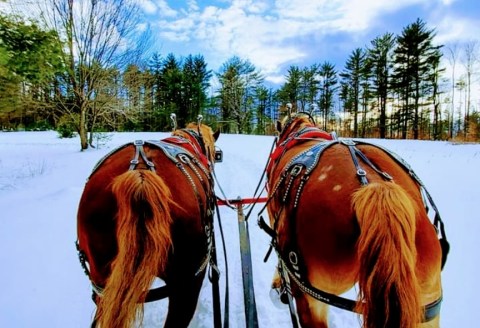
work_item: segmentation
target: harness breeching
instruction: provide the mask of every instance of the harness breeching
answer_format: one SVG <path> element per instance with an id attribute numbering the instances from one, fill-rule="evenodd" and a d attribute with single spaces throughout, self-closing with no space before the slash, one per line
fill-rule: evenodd
<path id="1" fill-rule="evenodd" d="M 207 251 L 204 257 L 200 263 L 195 275 L 197 275 L 204 271 L 209 266 L 213 270 L 209 274 L 209 278 L 218 277 L 219 273 L 216 260 L 214 238 L 213 219 L 216 202 L 214 191 L 214 180 L 211 171 L 213 167 L 206 156 L 198 150 L 206 148 L 197 142 L 198 134 L 193 130 L 184 130 L 193 137 L 187 139 L 176 136 L 157 141 L 149 141 L 137 140 L 133 142 L 135 148 L 135 152 L 127 170 L 137 170 L 139 165 L 145 165 L 147 169 L 155 172 L 155 164 L 148 159 L 144 147 L 146 145 L 161 150 L 169 160 L 173 162 L 186 178 L 192 189 L 198 202 L 201 215 L 201 221 L 207 237 Z M 91 282 L 93 294 L 92 297 L 95 302 L 97 296 L 101 297 L 103 292 L 103 288 L 95 284 L 91 278 L 88 263 L 85 254 L 80 248 L 78 241 L 76 241 L 76 246 L 80 262 L 85 273 Z M 168 293 L 167 286 L 161 286 L 149 290 L 146 297 L 145 302 L 156 301 L 168 297 Z M 94 167 L 90 176 L 91 177 L 108 157 L 132 144 L 127 144 L 114 149 L 101 159 Z M 206 195 L 207 204 L 204 204 L 200 195 L 200 191 L 187 167 L 193 172 L 200 184 L 201 191 Z"/>
<path id="2" fill-rule="evenodd" d="M 446 261 L 449 246 L 446 236 L 443 222 L 440 217 L 438 210 L 426 188 L 422 182 L 407 163 L 396 154 L 381 147 L 357 140 L 339 140 L 323 137 L 302 138 L 305 132 L 314 133 L 313 130 L 318 128 L 309 127 L 300 130 L 296 133 L 291 133 L 271 154 L 268 165 L 267 174 L 267 179 L 272 167 L 285 153 L 289 149 L 300 142 L 315 139 L 317 142 L 291 159 L 284 167 L 278 180 L 272 189 L 265 205 L 258 215 L 258 224 L 271 238 L 271 244 L 264 260 L 266 262 L 273 248 L 276 252 L 278 257 L 278 270 L 281 280 L 280 296 L 282 301 L 289 304 L 293 325 L 297 327 L 296 315 L 293 309 L 293 302 L 290 285 L 292 279 L 301 291 L 322 302 L 343 309 L 354 312 L 357 307 L 357 301 L 349 299 L 323 291 L 313 286 L 308 280 L 304 263 L 297 249 L 296 234 L 293 228 L 289 235 L 289 239 L 281 250 L 279 246 L 277 232 L 279 217 L 285 209 L 287 204 L 293 204 L 290 209 L 289 216 L 290 220 L 295 220 L 296 212 L 304 187 L 308 180 L 313 169 L 317 166 L 324 151 L 334 145 L 338 144 L 348 147 L 360 184 L 364 185 L 368 184 L 367 174 L 362 165 L 368 166 L 385 180 L 389 181 L 393 179 L 388 173 L 381 170 L 374 165 L 363 152 L 358 149 L 355 145 L 372 145 L 382 150 L 393 159 L 418 183 L 427 213 L 429 204 L 435 212 L 433 224 L 438 234 L 442 252 L 442 269 Z M 273 228 L 265 222 L 262 213 L 276 195 L 281 207 L 273 219 Z M 441 297 L 424 307 L 424 322 L 430 321 L 440 313 Z"/>

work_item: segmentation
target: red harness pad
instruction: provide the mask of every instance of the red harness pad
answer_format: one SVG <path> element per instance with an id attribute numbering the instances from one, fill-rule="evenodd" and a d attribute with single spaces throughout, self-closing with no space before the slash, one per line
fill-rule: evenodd
<path id="1" fill-rule="evenodd" d="M 205 167 L 209 167 L 208 159 L 200 150 L 198 145 L 196 145 L 192 142 L 191 141 L 184 138 L 175 136 L 172 136 L 161 140 L 162 141 L 173 144 L 179 146 L 183 148 L 192 154 L 196 155 L 196 156 Z"/>

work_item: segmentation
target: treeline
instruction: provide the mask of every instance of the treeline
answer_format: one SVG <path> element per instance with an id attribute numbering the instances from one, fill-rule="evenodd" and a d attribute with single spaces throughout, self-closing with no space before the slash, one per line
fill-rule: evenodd
<path id="1" fill-rule="evenodd" d="M 137 8 L 127 0 L 120 0 L 110 3 L 116 10 L 93 7 L 82 17 L 72 15 L 74 8 L 68 6 L 69 1 L 55 0 L 55 14 L 41 24 L 55 28 L 41 28 L 39 23 L 26 21 L 16 16 L 0 16 L 0 125 L 4 130 L 33 129 L 56 129 L 66 136 L 75 131 L 80 135 L 81 149 L 89 148 L 95 131 L 166 131 L 171 129 L 169 115 L 175 112 L 180 125 L 194 120 L 201 113 L 207 123 L 225 132 L 267 134 L 274 134 L 274 123 L 289 102 L 295 109 L 311 112 L 326 131 L 336 130 L 340 136 L 363 137 L 479 140 L 480 134 L 480 116 L 470 95 L 478 56 L 476 42 L 462 48 L 467 56 L 460 56 L 461 48 L 444 48 L 433 43 L 436 31 L 427 29 L 425 23 L 420 19 L 405 27 L 399 36 L 387 33 L 374 39 L 368 47 L 354 49 L 341 71 L 328 61 L 306 67 L 291 66 L 288 70 L 285 84 L 277 89 L 268 88 L 260 71 L 247 60 L 236 57 L 229 58 L 216 73 L 210 70 L 202 55 L 191 55 L 180 58 L 171 53 L 163 57 L 157 52 L 143 62 L 148 35 L 136 35 L 136 45 L 125 47 L 124 40 L 133 35 Z M 449 81 L 441 62 L 446 52 L 453 67 L 461 58 L 467 73 L 458 79 L 453 72 Z M 104 35 L 99 35 L 92 31 L 102 31 Z"/>

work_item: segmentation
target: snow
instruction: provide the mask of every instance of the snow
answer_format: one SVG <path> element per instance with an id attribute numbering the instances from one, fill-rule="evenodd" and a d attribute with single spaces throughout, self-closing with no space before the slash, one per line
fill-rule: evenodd
<path id="1" fill-rule="evenodd" d="M 117 146 L 138 139 L 150 140 L 167 137 L 168 133 L 116 133 L 103 140 L 107 144 L 99 148 L 80 152 L 78 139 L 59 139 L 55 131 L 43 132 L 0 132 L 0 280 L 3 286 L 0 295 L 0 327 L 89 327 L 95 309 L 91 296 L 91 286 L 79 263 L 74 243 L 76 239 L 76 211 L 86 178 L 97 161 Z M 400 140 L 369 140 L 396 152 L 408 162 L 427 187 L 439 209 L 446 226 L 447 235 L 451 244 L 451 251 L 445 268 L 442 274 L 444 294 L 441 316 L 441 327 L 471 327 L 476 323 L 480 301 L 476 299 L 480 293 L 480 285 L 476 280 L 480 275 L 479 231 L 480 223 L 478 212 L 480 177 L 480 144 L 454 144 L 447 142 Z M 273 136 L 221 135 L 217 144 L 224 152 L 224 162 L 216 164 L 216 175 L 222 190 L 228 198 L 251 198 L 261 176 L 273 142 Z M 275 307 L 269 298 L 269 294 L 275 259 L 272 255 L 267 263 L 262 262 L 269 245 L 269 238 L 257 225 L 257 213 L 263 206 L 258 204 L 253 210 L 249 222 L 252 253 L 254 287 L 260 327 L 291 327 L 288 307 Z M 230 313 L 230 327 L 245 327 L 237 212 L 224 206 L 219 210 L 226 239 L 229 271 Z M 206 278 L 201 294 L 196 314 L 190 327 L 212 327 L 211 285 Z M 144 327 L 162 326 L 168 299 L 145 305 Z M 330 308 L 330 322 L 332 327 L 360 327 L 357 315 L 336 308 Z M 216 222 L 218 254 L 221 273 L 221 298 L 223 303 L 225 287 L 225 268 L 218 227 Z M 353 298 L 357 295 L 353 290 L 346 295 Z M 222 197 L 221 190 L 217 184 L 216 193 Z M 251 209 L 245 205 L 245 213 Z"/>

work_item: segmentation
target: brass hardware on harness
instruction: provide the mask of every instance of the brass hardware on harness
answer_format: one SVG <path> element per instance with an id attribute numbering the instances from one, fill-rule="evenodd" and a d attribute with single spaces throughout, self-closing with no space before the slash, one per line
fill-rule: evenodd
<path id="1" fill-rule="evenodd" d="M 291 169 L 290 174 L 293 177 L 295 177 L 299 175 L 303 168 L 303 166 L 301 165 L 296 165 Z"/>
<path id="2" fill-rule="evenodd" d="M 190 159 L 187 155 L 183 154 L 179 154 L 178 157 L 180 160 L 181 161 L 186 164 L 189 164 L 190 163 Z"/>
<path id="3" fill-rule="evenodd" d="M 216 148 L 215 153 L 214 159 L 216 163 L 224 161 L 223 160 L 223 151 L 219 149 L 217 149 Z"/>

